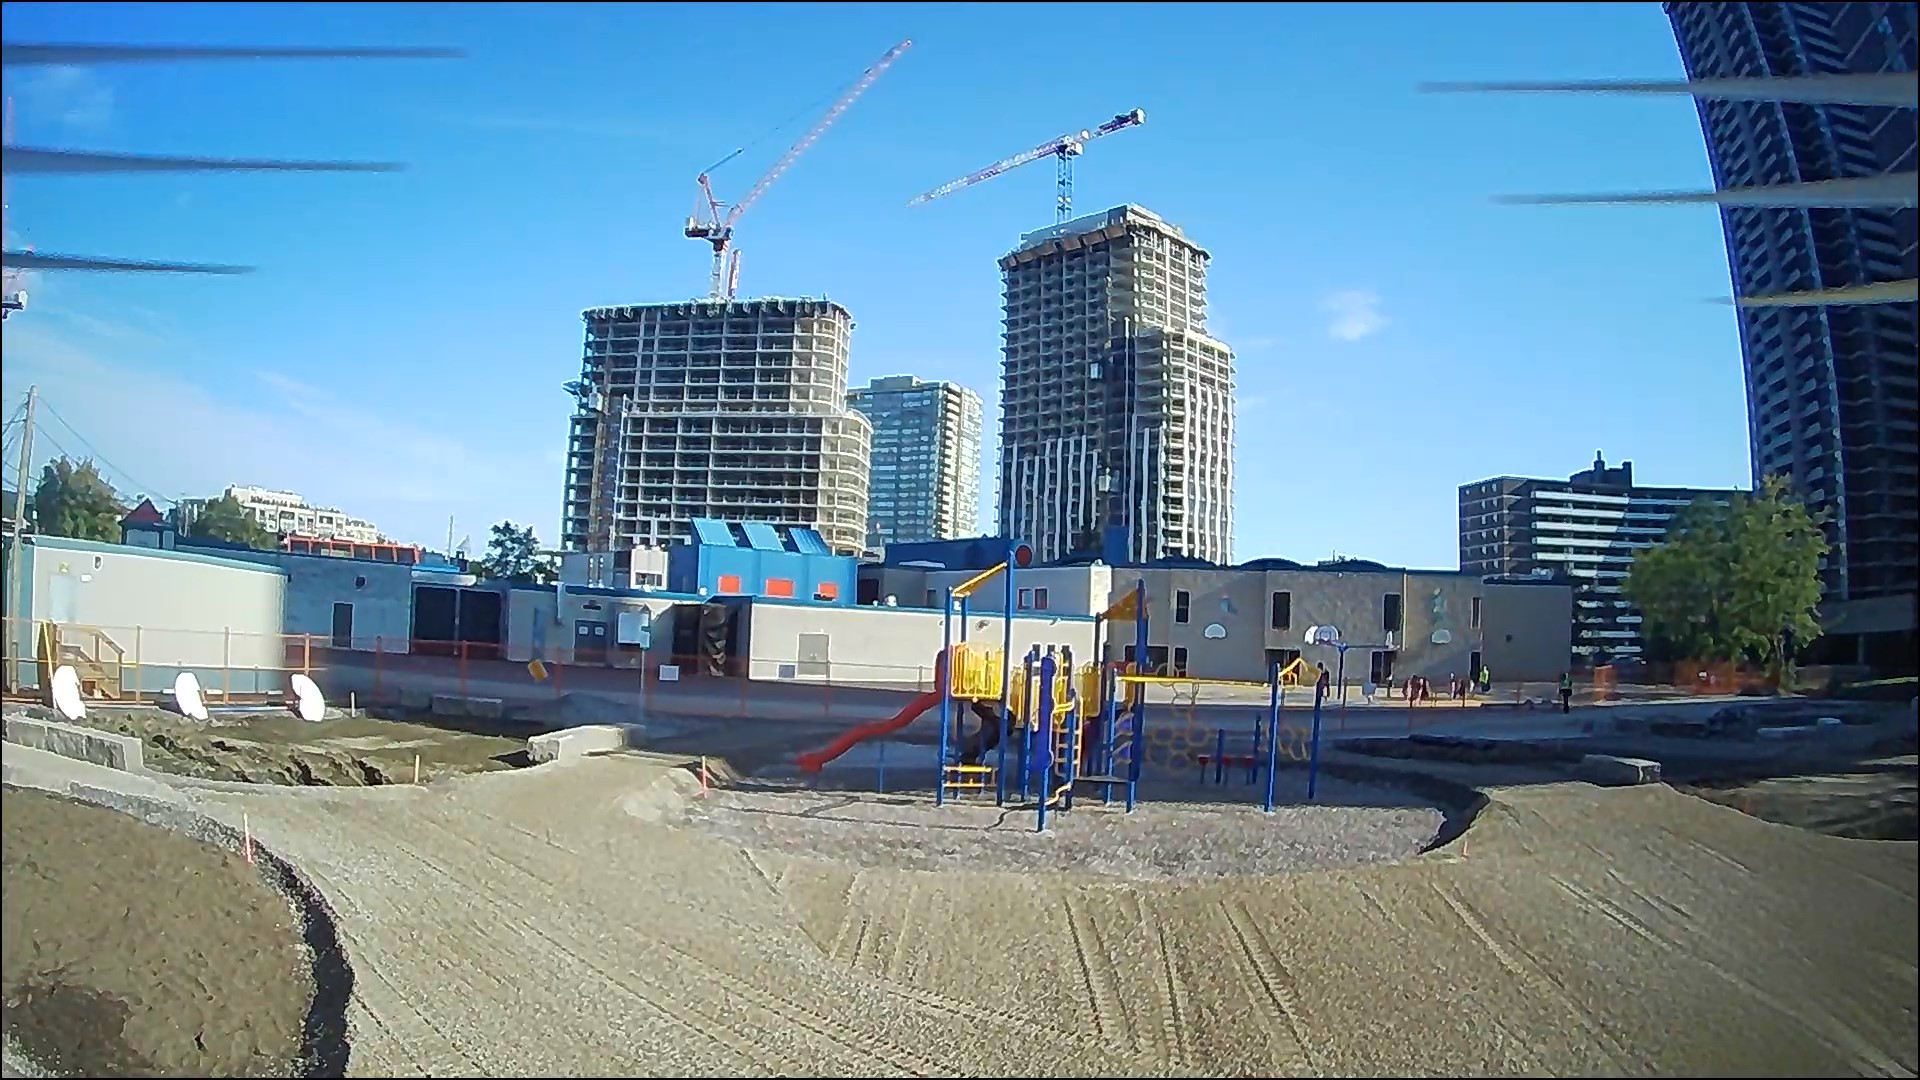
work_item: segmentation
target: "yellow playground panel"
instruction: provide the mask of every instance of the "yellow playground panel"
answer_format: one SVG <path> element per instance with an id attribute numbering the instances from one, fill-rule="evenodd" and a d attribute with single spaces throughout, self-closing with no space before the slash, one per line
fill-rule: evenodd
<path id="1" fill-rule="evenodd" d="M 1003 683 L 1002 653 L 999 649 L 979 648 L 958 642 L 951 649 L 948 671 L 948 684 L 954 699 L 996 702 L 1008 700 L 1015 720 L 1028 723 L 1038 700 L 1038 675 L 1029 681 L 1024 663 L 1013 664 Z M 1055 677 L 1052 696 L 1058 712 L 1070 699 L 1069 690 L 1076 690 L 1083 712 L 1090 712 L 1102 705 L 1100 665 L 1089 663 L 1078 666 L 1073 672 L 1062 671 Z"/>

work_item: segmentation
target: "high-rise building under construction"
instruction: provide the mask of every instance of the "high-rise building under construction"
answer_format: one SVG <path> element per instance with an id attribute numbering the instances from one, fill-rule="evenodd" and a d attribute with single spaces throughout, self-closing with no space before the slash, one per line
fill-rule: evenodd
<path id="1" fill-rule="evenodd" d="M 1004 280 L 1004 350 L 1001 405 L 999 516 L 1001 534 L 1028 540 L 1042 561 L 1079 553 L 1118 562 L 1181 556 L 1229 562 L 1233 530 L 1233 356 L 1228 346 L 1205 333 L 1207 253 L 1178 228 L 1143 208 L 1127 205 L 1028 234 L 1000 262 Z"/>
<path id="2" fill-rule="evenodd" d="M 858 554 L 866 538 L 870 424 L 846 406 L 851 318 L 845 307 L 822 299 L 697 300 L 584 311 L 586 338 L 580 381 L 568 385 L 580 404 L 571 420 L 561 541 L 566 550 L 603 551 L 668 544 L 689 535 L 691 519 L 705 517 L 815 528 L 836 551 Z"/>

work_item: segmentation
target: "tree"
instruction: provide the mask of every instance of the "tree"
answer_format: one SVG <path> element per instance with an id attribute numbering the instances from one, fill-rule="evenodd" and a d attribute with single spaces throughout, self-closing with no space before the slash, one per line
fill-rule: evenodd
<path id="1" fill-rule="evenodd" d="M 113 487 L 103 478 L 90 458 L 77 463 L 63 455 L 44 467 L 32 497 L 37 529 L 41 534 L 116 543 L 121 539 L 120 523 L 127 511 Z"/>
<path id="2" fill-rule="evenodd" d="M 1829 550 L 1818 519 L 1791 493 L 1785 478 L 1767 477 L 1755 495 L 1736 494 L 1725 506 L 1702 498 L 1678 514 L 1665 542 L 1637 554 L 1624 589 L 1643 617 L 1643 633 L 1658 650 L 1674 656 L 1707 661 L 1758 662 L 1783 672 L 1792 648 L 1812 641 L 1820 632 L 1816 611 L 1821 593 L 1820 562 Z"/>
<path id="3" fill-rule="evenodd" d="M 492 526 L 486 554 L 475 568 L 481 576 L 500 579 L 519 579 L 546 582 L 553 580 L 552 569 L 548 561 L 542 558 L 534 530 L 530 527 L 520 528 L 510 521 L 503 521 Z"/>
<path id="4" fill-rule="evenodd" d="M 191 523 L 189 533 L 193 536 L 241 544 L 257 549 L 270 549 L 276 546 L 276 536 L 248 514 L 240 502 L 229 494 L 205 502 Z"/>

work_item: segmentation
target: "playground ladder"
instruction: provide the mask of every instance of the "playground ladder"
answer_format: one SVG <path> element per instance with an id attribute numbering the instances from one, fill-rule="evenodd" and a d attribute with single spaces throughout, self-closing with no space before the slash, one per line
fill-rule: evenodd
<path id="1" fill-rule="evenodd" d="M 994 785 L 995 777 L 995 766 L 985 765 L 945 764 L 943 781 L 950 793 L 980 792 L 984 793 Z"/>

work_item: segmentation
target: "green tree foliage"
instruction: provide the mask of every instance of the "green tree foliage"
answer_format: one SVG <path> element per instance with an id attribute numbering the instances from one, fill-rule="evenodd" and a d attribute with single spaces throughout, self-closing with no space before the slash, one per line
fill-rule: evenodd
<path id="1" fill-rule="evenodd" d="M 37 531 L 43 534 L 106 542 L 118 542 L 121 538 L 120 523 L 127 511 L 114 488 L 101 475 L 91 459 L 76 462 L 63 455 L 44 467 L 32 496 Z"/>
<path id="2" fill-rule="evenodd" d="M 1704 498 L 1680 513 L 1664 543 L 1637 554 L 1624 590 L 1643 615 L 1643 632 L 1657 650 L 1673 656 L 1708 661 L 1759 662 L 1775 668 L 1791 660 L 1782 654 L 1783 635 L 1802 646 L 1819 635 L 1816 607 L 1821 595 L 1820 560 L 1829 551 L 1818 520 L 1791 494 L 1784 478 L 1768 477 L 1755 495 L 1737 495 L 1724 507 Z"/>
<path id="3" fill-rule="evenodd" d="M 247 513 L 238 500 L 228 494 L 218 498 L 207 501 L 192 521 L 189 535 L 245 545 L 251 548 L 266 550 L 276 546 L 277 537 Z"/>
<path id="4" fill-rule="evenodd" d="M 548 561 L 542 558 L 535 534 L 531 527 L 519 527 L 509 520 L 492 526 L 486 554 L 474 568 L 480 575 L 488 578 L 530 580 L 544 582 L 552 581 L 554 575 Z"/>

